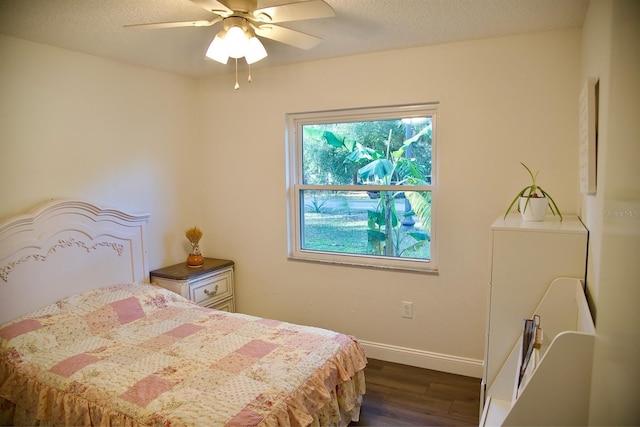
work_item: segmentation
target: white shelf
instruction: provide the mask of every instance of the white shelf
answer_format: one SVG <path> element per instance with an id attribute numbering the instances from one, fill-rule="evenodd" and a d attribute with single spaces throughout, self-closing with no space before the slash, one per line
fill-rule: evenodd
<path id="1" fill-rule="evenodd" d="M 487 331 L 484 364 L 483 380 L 481 391 L 483 398 L 487 389 L 491 387 L 501 367 L 507 359 L 511 350 L 519 339 L 523 318 L 530 316 L 544 295 L 550 283 L 557 277 L 570 277 L 584 279 L 586 264 L 588 232 L 576 215 L 565 215 L 563 222 L 557 217 L 549 216 L 542 222 L 523 221 L 519 214 L 509 214 L 507 218 L 499 217 L 491 226 L 492 238 L 491 271 L 488 301 Z"/>
<path id="2" fill-rule="evenodd" d="M 572 278 L 558 278 L 552 282 L 536 309 L 531 315 L 539 314 L 544 334 L 544 342 L 539 352 L 538 362 L 518 392 L 518 375 L 520 366 L 521 338 L 513 347 L 510 354 L 486 394 L 487 398 L 480 425 L 485 426 L 520 425 L 586 425 L 588 420 L 588 408 L 595 329 L 586 300 L 581 279 Z"/>
<path id="3" fill-rule="evenodd" d="M 578 217 L 574 215 L 565 215 L 562 222 L 558 216 L 549 215 L 545 216 L 544 221 L 524 221 L 519 213 L 511 213 L 505 218 L 499 218 L 495 220 L 491 227 L 494 230 L 508 230 L 538 232 L 550 232 L 577 233 L 581 234 L 585 232 L 584 226 Z"/>
<path id="4" fill-rule="evenodd" d="M 502 424 L 502 423 L 508 414 L 511 408 L 511 400 L 502 400 L 490 397 L 489 397 L 486 403 L 484 411 L 482 415 L 481 425 L 488 426 L 496 426 Z"/>

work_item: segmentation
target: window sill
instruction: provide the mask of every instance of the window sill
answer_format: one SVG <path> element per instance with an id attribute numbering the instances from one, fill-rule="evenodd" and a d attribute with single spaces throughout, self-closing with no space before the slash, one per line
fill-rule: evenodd
<path id="1" fill-rule="evenodd" d="M 312 252 L 302 252 L 295 254 L 290 254 L 287 259 L 292 261 L 328 264 L 340 266 L 394 271 L 438 275 L 440 271 L 433 261 L 428 262 L 405 260 L 400 261 L 366 256 L 359 256 L 355 255 L 351 256 L 335 256 L 331 254 Z"/>

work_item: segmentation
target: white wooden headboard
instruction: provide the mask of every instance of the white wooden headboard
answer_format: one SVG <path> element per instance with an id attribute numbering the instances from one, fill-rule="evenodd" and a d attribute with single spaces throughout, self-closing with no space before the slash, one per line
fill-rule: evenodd
<path id="1" fill-rule="evenodd" d="M 149 214 L 130 214 L 112 209 L 105 209 L 83 201 L 62 199 L 47 202 L 26 214 L 0 221 L 0 324 L 73 294 L 111 285 L 138 282 L 148 282 L 146 227 Z"/>

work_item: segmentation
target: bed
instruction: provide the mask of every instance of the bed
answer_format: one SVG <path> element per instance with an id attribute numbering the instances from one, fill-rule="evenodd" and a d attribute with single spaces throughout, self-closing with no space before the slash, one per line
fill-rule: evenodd
<path id="1" fill-rule="evenodd" d="M 363 370 L 366 364 L 365 353 L 355 338 L 330 330 L 199 307 L 175 293 L 148 283 L 146 228 L 149 215 L 130 214 L 75 200 L 52 200 L 23 215 L 0 221 L 0 425 L 102 425 L 135 426 L 141 425 L 204 426 L 346 425 L 358 419 L 365 386 Z"/>

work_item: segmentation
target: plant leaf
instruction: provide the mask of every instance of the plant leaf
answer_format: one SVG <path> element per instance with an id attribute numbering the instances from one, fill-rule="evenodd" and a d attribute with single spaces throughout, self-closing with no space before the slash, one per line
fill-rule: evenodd
<path id="1" fill-rule="evenodd" d="M 344 147 L 350 152 L 354 150 L 356 142 L 355 139 L 346 136 L 338 135 L 333 132 L 325 130 L 317 129 L 312 127 L 304 126 L 303 129 L 303 137 L 313 139 L 326 141 L 330 145 L 334 147 L 339 148 Z"/>
<path id="2" fill-rule="evenodd" d="M 410 232 L 406 234 L 408 234 L 415 239 L 419 241 L 430 241 L 430 237 L 428 233 L 418 232 Z"/>
<path id="3" fill-rule="evenodd" d="M 557 213 L 561 221 L 563 220 L 563 217 L 555 202 L 551 196 L 544 190 L 540 187 L 538 187 L 542 194 L 549 199 L 550 203 L 549 208 L 550 206 L 550 209 L 554 215 Z"/>
<path id="4" fill-rule="evenodd" d="M 368 228 L 370 229 L 374 229 L 377 227 L 383 226 L 385 224 L 385 220 L 384 216 L 380 211 L 376 210 L 369 210 L 367 211 L 368 217 Z"/>
<path id="5" fill-rule="evenodd" d="M 431 206 L 428 193 L 424 195 L 418 192 L 411 191 L 409 192 L 405 192 L 405 197 L 408 199 L 412 209 L 418 217 L 424 228 L 429 230 L 431 227 Z"/>
<path id="6" fill-rule="evenodd" d="M 363 180 L 376 179 L 383 180 L 386 178 L 390 178 L 392 174 L 394 169 L 394 165 L 390 160 L 386 159 L 376 159 L 362 167 L 358 171 Z"/>
<path id="7" fill-rule="evenodd" d="M 530 169 L 530 168 L 525 165 L 525 164 L 521 162 L 521 165 L 526 169 L 530 176 L 532 180 L 532 184 L 535 190 L 536 184 L 536 178 L 538 174 L 538 172 L 534 175 Z"/>
<path id="8" fill-rule="evenodd" d="M 360 143 L 356 143 L 354 148 L 349 155 L 346 156 L 344 162 L 358 163 L 362 161 L 369 161 L 381 158 L 384 156 L 382 152 L 366 147 L 362 146 Z"/>
<path id="9" fill-rule="evenodd" d="M 508 207 L 504 215 L 504 218 L 506 218 L 509 213 L 516 202 L 517 201 L 518 201 L 520 197 L 522 197 L 526 190 L 530 188 L 530 186 L 528 186 L 521 190 L 512 201 Z"/>

